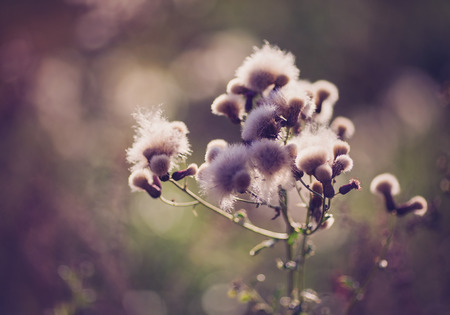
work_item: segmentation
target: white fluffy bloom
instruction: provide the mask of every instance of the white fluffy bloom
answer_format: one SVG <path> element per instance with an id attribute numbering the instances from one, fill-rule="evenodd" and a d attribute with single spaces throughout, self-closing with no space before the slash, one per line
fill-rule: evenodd
<path id="1" fill-rule="evenodd" d="M 190 152 L 189 142 L 186 135 L 188 130 L 185 124 L 179 121 L 171 122 L 162 117 L 162 113 L 160 109 L 152 111 L 145 111 L 139 110 L 133 115 L 137 123 L 135 127 L 136 131 L 132 147 L 127 150 L 127 160 L 131 165 L 131 171 L 149 167 L 152 172 L 158 175 L 169 170 L 177 159 L 186 157 Z"/>
<path id="2" fill-rule="evenodd" d="M 393 196 L 398 194 L 400 191 L 400 186 L 398 181 L 396 177 L 393 175 L 389 173 L 384 173 L 379 175 L 374 178 L 373 179 L 370 185 L 370 191 L 374 194 L 389 194 Z"/>
<path id="3" fill-rule="evenodd" d="M 269 86 L 278 82 L 281 87 L 289 81 L 298 79 L 299 74 L 299 70 L 295 65 L 295 57 L 290 53 L 282 51 L 277 46 L 272 46 L 266 42 L 261 49 L 256 47 L 255 46 L 253 54 L 246 58 L 243 64 L 236 70 L 236 77 L 249 89 L 258 93 L 263 91 Z"/>
<path id="4" fill-rule="evenodd" d="M 218 200 L 222 208 L 229 211 L 232 207 L 237 194 L 245 192 L 250 185 L 251 180 L 248 162 L 248 156 L 247 147 L 243 145 L 231 145 L 221 151 L 210 163 L 203 167 L 201 167 L 201 171 L 198 177 L 199 183 L 201 188 L 204 193 Z"/>
<path id="5" fill-rule="evenodd" d="M 289 188 L 293 187 L 293 180 L 291 168 L 292 158 L 290 155 L 290 148 L 285 147 L 276 141 L 265 139 L 253 142 L 249 150 L 252 162 L 257 174 L 252 185 L 253 190 L 262 198 L 268 201 L 273 193 L 277 193 L 279 184 L 285 188 Z"/>
<path id="6" fill-rule="evenodd" d="M 332 163 L 334 157 L 333 148 L 337 140 L 337 135 L 327 128 L 320 128 L 317 130 L 306 129 L 297 137 L 291 140 L 291 141 L 297 145 L 298 152 L 296 162 L 298 167 L 306 173 L 310 175 L 313 175 L 315 168 L 320 165 L 326 163 Z"/>
<path id="7" fill-rule="evenodd" d="M 244 98 L 240 95 L 232 94 L 222 94 L 216 98 L 213 102 L 211 106 L 212 112 L 213 114 L 225 116 L 229 118 L 233 123 L 240 123 L 242 117 L 245 111 L 245 102 Z"/>
<path id="8" fill-rule="evenodd" d="M 314 120 L 321 124 L 328 124 L 333 114 L 334 106 L 339 98 L 338 88 L 332 83 L 328 81 L 324 80 L 320 80 L 312 83 L 311 88 L 316 106 Z"/>
<path id="9" fill-rule="evenodd" d="M 265 138 L 273 139 L 277 137 L 280 127 L 276 120 L 277 116 L 276 110 L 276 106 L 270 105 L 262 105 L 250 112 L 244 125 L 242 131 L 242 140 L 249 142 Z"/>

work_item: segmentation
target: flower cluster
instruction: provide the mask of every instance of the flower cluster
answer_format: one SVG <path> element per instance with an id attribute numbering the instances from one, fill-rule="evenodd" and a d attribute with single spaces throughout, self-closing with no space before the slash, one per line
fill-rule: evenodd
<path id="1" fill-rule="evenodd" d="M 211 109 L 213 114 L 224 116 L 239 127 L 241 138 L 238 143 L 229 143 L 223 139 L 213 139 L 207 145 L 204 161 L 198 168 L 196 164 L 186 165 L 186 159 L 190 152 L 187 126 L 182 122 L 168 122 L 159 109 L 147 112 L 139 111 L 135 114 L 137 125 L 133 146 L 127 150 L 127 160 L 131 164 L 129 182 L 132 190 L 145 191 L 152 197 L 174 206 L 193 206 L 200 204 L 249 230 L 270 238 L 257 245 L 249 252 L 254 256 L 263 249 L 273 246 L 276 241 L 284 241 L 286 246 L 286 259 L 277 261 L 277 265 L 288 273 L 286 296 L 280 298 L 280 305 L 291 314 L 307 313 L 308 301 L 319 303 L 312 291 L 303 287 L 303 277 L 306 258 L 312 255 L 313 251 L 308 239 L 313 233 L 330 227 L 334 220 L 330 212 L 333 198 L 360 189 L 360 183 L 356 178 L 338 187 L 338 177 L 352 170 L 353 166 L 348 140 L 354 135 L 355 128 L 351 120 L 344 117 L 337 117 L 332 121 L 334 107 L 339 98 L 338 90 L 333 83 L 323 80 L 311 82 L 299 78 L 300 70 L 296 67 L 294 55 L 267 43 L 260 48 L 255 48 L 253 54 L 246 58 L 226 87 L 226 91 L 212 102 Z M 382 174 L 373 179 L 370 190 L 383 197 L 388 212 L 401 216 L 411 212 L 422 216 L 427 210 L 427 203 L 423 197 L 417 196 L 402 204 L 397 204 L 393 197 L 401 191 L 398 181 L 392 174 Z M 232 212 L 237 201 L 258 207 L 263 204 L 276 211 L 274 218 L 282 217 L 286 226 L 285 233 L 270 231 L 254 225 L 243 209 Z M 162 197 L 163 181 L 169 181 L 193 200 L 179 203 Z M 182 186 L 178 181 L 189 176 L 194 176 L 205 199 L 188 189 L 186 180 Z M 305 208 L 306 217 L 304 222 L 294 222 L 292 218 L 300 206 Z M 290 191 L 302 201 L 294 207 L 287 201 Z M 274 313 L 276 308 L 259 301 L 259 305 Z M 219 207 L 209 202 L 206 198 L 215 200 Z M 359 293 L 355 291 L 355 301 Z"/>
<path id="2" fill-rule="evenodd" d="M 296 67 L 294 56 L 281 50 L 277 47 L 265 43 L 262 48 L 255 48 L 254 53 L 246 59 L 236 72 L 236 76 L 228 84 L 226 93 L 217 97 L 212 104 L 211 109 L 214 114 L 226 116 L 234 123 L 240 123 L 242 143 L 233 145 L 223 144 L 217 145 L 219 140 L 214 140 L 209 144 L 205 161 L 197 178 L 204 192 L 217 198 L 222 208 L 230 210 L 239 194 L 247 193 L 254 199 L 267 202 L 277 196 L 279 188 L 289 190 L 295 187 L 295 181 L 300 179 L 305 173 L 314 177 L 323 187 L 324 198 L 333 198 L 335 194 L 333 185 L 337 176 L 352 169 L 353 162 L 349 155 L 350 147 L 346 141 L 354 134 L 354 125 L 348 118 L 338 117 L 329 125 L 335 103 L 338 99 L 338 90 L 332 83 L 322 80 L 313 83 L 299 79 L 300 70 Z M 211 159 L 209 152 L 213 152 L 217 159 Z"/>
<path id="3" fill-rule="evenodd" d="M 161 194 L 161 180 L 167 180 L 169 177 L 169 171 L 173 169 L 174 165 L 183 160 L 190 154 L 190 146 L 187 138 L 188 130 L 185 124 L 180 121 L 168 122 L 162 115 L 161 110 L 157 110 L 145 112 L 140 110 L 133 115 L 137 122 L 136 131 L 133 146 L 127 150 L 127 160 L 132 165 L 130 169 L 132 173 L 129 178 L 129 184 L 132 189 L 136 191 L 145 190 L 152 198 L 158 198 Z M 186 176 L 195 175 L 197 167 L 194 163 L 185 170 L 173 173 L 172 177 L 178 180 Z"/>

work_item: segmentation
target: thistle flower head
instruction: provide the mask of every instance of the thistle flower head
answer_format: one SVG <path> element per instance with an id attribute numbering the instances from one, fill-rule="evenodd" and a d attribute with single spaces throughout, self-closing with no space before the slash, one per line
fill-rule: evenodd
<path id="1" fill-rule="evenodd" d="M 225 149 L 205 167 L 201 167 L 198 178 L 200 186 L 203 192 L 213 196 L 213 198 L 218 199 L 222 208 L 227 210 L 231 209 L 235 199 L 236 194 L 243 192 L 249 187 L 251 178 L 250 177 L 250 171 L 248 165 L 248 156 L 247 147 L 242 145 L 231 145 Z"/>
<path id="2" fill-rule="evenodd" d="M 334 143 L 333 150 L 334 159 L 341 155 L 347 155 L 350 151 L 350 145 L 346 142 L 342 140 L 338 140 Z"/>
<path id="3" fill-rule="evenodd" d="M 339 155 L 334 161 L 332 165 L 333 174 L 333 178 L 340 175 L 341 173 L 345 172 L 349 172 L 353 167 L 353 161 L 349 156 L 345 154 L 346 155 Z"/>
<path id="4" fill-rule="evenodd" d="M 129 178 L 129 185 L 132 191 L 145 191 L 153 198 L 159 198 L 161 194 L 161 184 L 157 176 L 153 175 L 153 182 L 151 178 L 152 177 L 148 169 L 140 169 L 132 172 Z"/>
<path id="5" fill-rule="evenodd" d="M 190 153 L 189 144 L 187 137 L 188 130 L 186 126 L 183 122 L 177 121 L 172 123 L 163 118 L 160 110 L 150 111 L 146 112 L 139 110 L 133 115 L 136 120 L 137 124 L 135 128 L 136 130 L 132 147 L 127 150 L 127 160 L 131 165 L 131 171 L 142 169 L 148 167 L 158 175 L 169 170 L 178 158 L 184 158 Z"/>
<path id="6" fill-rule="evenodd" d="M 270 177 L 284 168 L 286 169 L 290 169 L 290 164 L 291 160 L 288 151 L 278 142 L 266 139 L 263 139 L 258 141 L 253 142 L 250 148 L 250 155 L 255 166 L 259 171 L 261 173 L 267 177 L 271 178 Z"/>
<path id="7" fill-rule="evenodd" d="M 334 84 L 328 81 L 320 80 L 313 83 L 311 87 L 313 93 L 314 101 L 316 106 L 314 120 L 321 124 L 327 124 L 331 118 L 333 113 L 333 108 L 339 97 L 338 89 Z"/>
<path id="8" fill-rule="evenodd" d="M 271 104 L 276 106 L 278 115 L 283 116 L 286 121 L 286 126 L 290 127 L 295 126 L 299 119 L 301 114 L 304 110 L 309 100 L 308 95 L 305 90 L 303 90 L 296 80 L 287 84 L 280 89 L 272 91 L 268 96 L 265 101 L 267 104 Z M 309 111 L 308 107 L 305 112 Z"/>
<path id="9" fill-rule="evenodd" d="M 421 196 L 416 196 L 412 198 L 409 201 L 404 204 L 397 207 L 396 211 L 397 215 L 403 215 L 407 214 L 411 212 L 419 216 L 423 216 L 427 211 L 428 206 L 427 205 L 427 201 Z"/>
<path id="10" fill-rule="evenodd" d="M 337 134 L 338 138 L 343 140 L 350 139 L 353 135 L 355 131 L 355 128 L 353 122 L 349 119 L 345 117 L 339 116 L 334 119 L 330 125 L 330 128 Z"/>
<path id="11" fill-rule="evenodd" d="M 260 198 L 269 201 L 273 196 L 277 195 L 279 186 L 289 189 L 293 184 L 293 178 L 291 169 L 292 163 L 292 157 L 291 157 L 288 149 L 276 141 L 265 139 L 254 141 L 249 149 L 249 155 L 251 159 L 255 174 L 253 183 L 252 184 L 252 190 L 258 194 Z"/>
<path id="12" fill-rule="evenodd" d="M 215 139 L 211 141 L 207 144 L 207 145 L 205 157 L 205 162 L 210 163 L 216 158 L 218 154 L 228 146 L 228 144 L 225 140 L 221 139 Z"/>
<path id="13" fill-rule="evenodd" d="M 213 102 L 211 106 L 212 112 L 213 114 L 225 116 L 229 118 L 233 123 L 240 123 L 242 117 L 245 111 L 245 101 L 241 95 L 233 94 L 222 94 L 216 98 Z"/>
<path id="14" fill-rule="evenodd" d="M 336 141 L 337 141 L 336 136 L 331 130 L 323 127 L 315 130 L 311 129 L 306 129 L 297 137 L 296 137 L 291 141 L 297 145 L 298 153 L 296 163 L 299 169 L 302 170 L 309 175 L 314 175 L 314 171 L 318 166 L 326 163 L 330 163 L 333 159 L 333 148 Z"/>
<path id="15" fill-rule="evenodd" d="M 243 127 L 241 136 L 244 141 L 249 142 L 263 138 L 274 139 L 277 137 L 280 130 L 280 126 L 277 120 L 276 107 L 272 105 L 262 105 L 250 112 L 245 123 Z"/>
<path id="16" fill-rule="evenodd" d="M 266 42 L 262 48 L 254 48 L 253 54 L 246 58 L 244 62 L 236 71 L 236 77 L 249 89 L 258 93 L 262 92 L 271 85 L 275 84 L 280 86 L 284 85 L 289 81 L 297 79 L 299 75 L 299 71 L 295 64 L 295 57 L 290 53 L 282 51 L 277 46 L 272 46 Z"/>
<path id="17" fill-rule="evenodd" d="M 389 173 L 384 173 L 375 177 L 372 181 L 370 185 L 370 191 L 374 194 L 389 194 L 393 196 L 398 194 L 400 191 L 400 186 L 398 181 L 396 177 L 393 175 Z"/>
<path id="18" fill-rule="evenodd" d="M 395 202 L 393 196 L 398 194 L 400 191 L 400 186 L 397 179 L 394 175 L 388 173 L 384 173 L 375 177 L 371 182 L 370 189 L 372 193 L 382 195 L 384 198 L 387 211 L 390 212 L 394 211 L 397 207 Z"/>

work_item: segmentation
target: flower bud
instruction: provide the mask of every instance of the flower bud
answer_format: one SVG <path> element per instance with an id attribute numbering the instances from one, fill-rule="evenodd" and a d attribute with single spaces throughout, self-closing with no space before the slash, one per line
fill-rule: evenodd
<path id="1" fill-rule="evenodd" d="M 187 176 L 192 176 L 196 174 L 198 170 L 198 168 L 197 164 L 190 164 L 187 169 L 181 171 L 177 171 L 172 174 L 172 179 L 176 180 L 177 181 L 182 179 L 186 177 Z"/>
<path id="2" fill-rule="evenodd" d="M 337 134 L 338 138 L 343 140 L 350 139 L 353 135 L 355 131 L 355 128 L 353 123 L 350 119 L 343 117 L 339 116 L 334 119 L 330 126 L 331 129 Z"/>
<path id="3" fill-rule="evenodd" d="M 351 179 L 349 182 L 349 184 L 343 185 L 339 188 L 339 193 L 343 195 L 347 194 L 349 192 L 354 189 L 359 190 L 361 189 L 360 182 L 356 179 Z"/>
<path id="4" fill-rule="evenodd" d="M 388 173 L 384 173 L 377 176 L 372 180 L 370 187 L 371 192 L 375 194 L 381 194 L 385 199 L 386 209 L 390 212 L 396 209 L 396 205 L 393 196 L 400 192 L 400 186 L 397 179 L 394 175 Z"/>
<path id="5" fill-rule="evenodd" d="M 232 94 L 222 94 L 216 98 L 213 102 L 211 106 L 212 112 L 217 115 L 222 115 L 228 117 L 233 123 L 238 124 L 241 122 L 240 118 L 243 113 L 244 101 L 240 95 Z"/>
<path id="6" fill-rule="evenodd" d="M 205 160 L 207 163 L 211 163 L 217 156 L 218 154 L 228 146 L 228 144 L 225 140 L 221 139 L 214 139 L 208 143 L 205 156 Z"/>
<path id="7" fill-rule="evenodd" d="M 340 140 L 339 140 L 334 144 L 333 149 L 334 159 L 341 155 L 347 155 L 350 151 L 350 147 L 348 143 L 344 141 Z"/>
<path id="8" fill-rule="evenodd" d="M 343 172 L 347 172 L 351 170 L 353 166 L 353 160 L 347 155 L 339 155 L 335 160 L 332 167 L 333 178 L 340 175 Z"/>
<path id="9" fill-rule="evenodd" d="M 402 216 L 411 212 L 413 212 L 417 215 L 422 216 L 426 213 L 427 209 L 427 201 L 421 196 L 416 196 L 412 198 L 409 201 L 404 204 L 399 206 L 396 210 L 397 215 Z"/>

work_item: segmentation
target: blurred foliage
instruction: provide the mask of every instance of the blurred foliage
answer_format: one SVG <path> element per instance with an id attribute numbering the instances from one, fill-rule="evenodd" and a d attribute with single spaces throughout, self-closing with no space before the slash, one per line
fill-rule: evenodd
<path id="1" fill-rule="evenodd" d="M 137 106 L 149 107 L 162 103 L 169 118 L 187 122 L 194 151 L 191 161 L 201 163 L 207 141 L 226 134 L 227 140 L 237 141 L 239 133 L 227 120 L 210 114 L 210 105 L 215 96 L 224 92 L 226 83 L 253 46 L 268 41 L 294 53 L 303 79 L 327 79 L 338 85 L 341 94 L 335 113 L 353 118 L 358 132 L 351 142 L 355 166 L 352 175 L 362 180 L 363 190 L 340 204 L 335 227 L 314 239 L 317 254 L 307 262 L 307 284 L 322 295 L 323 308 L 340 307 L 336 296 L 346 297 L 337 280 L 344 273 L 362 282 L 380 246 L 387 217 L 380 204 L 367 190 L 372 176 L 387 171 L 397 174 L 405 196 L 424 194 L 431 206 L 428 216 L 421 219 L 405 217 L 393 244 L 388 268 L 375 279 L 364 300 L 355 307 L 355 314 L 442 314 L 450 312 L 450 234 L 449 225 L 450 163 L 449 111 L 450 91 L 450 4 L 447 0 L 425 1 L 364 1 L 178 0 L 51 0 L 46 1 L 10 0 L 0 2 L 0 144 L 2 148 L 0 186 L 0 314 L 136 314 L 227 314 L 246 313 L 246 306 L 226 297 L 230 282 L 240 277 L 249 284 L 259 274 L 266 274 L 265 282 L 255 284 L 263 296 L 268 296 L 283 283 L 284 273 L 275 269 L 278 245 L 251 258 L 248 252 L 262 239 L 202 209 L 172 209 L 143 195 L 129 193 L 125 150 L 132 142 L 131 114 Z M 248 210 L 254 222 L 268 226 L 273 213 L 266 209 Z"/>

